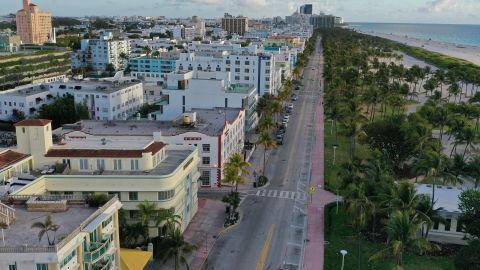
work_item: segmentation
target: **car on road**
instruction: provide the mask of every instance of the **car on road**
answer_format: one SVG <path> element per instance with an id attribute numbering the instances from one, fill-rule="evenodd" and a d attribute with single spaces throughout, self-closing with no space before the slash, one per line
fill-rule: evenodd
<path id="1" fill-rule="evenodd" d="M 291 98 L 291 101 L 295 101 L 298 100 L 298 96 L 297 95 L 293 95 Z"/>
<path id="2" fill-rule="evenodd" d="M 289 115 L 284 115 L 283 120 L 284 121 L 288 122 L 290 117 Z"/>
<path id="3" fill-rule="evenodd" d="M 297 90 L 300 90 L 300 86 L 297 86 L 293 89 Z"/>
<path id="4" fill-rule="evenodd" d="M 284 134 L 277 134 L 276 137 L 276 141 L 277 145 L 281 145 L 283 144 Z"/>
<path id="5" fill-rule="evenodd" d="M 294 106 L 292 103 L 290 103 L 287 105 L 287 109 L 293 110 Z"/>
<path id="6" fill-rule="evenodd" d="M 285 130 L 288 126 L 288 122 L 284 121 L 282 121 L 281 126 L 285 128 Z"/>

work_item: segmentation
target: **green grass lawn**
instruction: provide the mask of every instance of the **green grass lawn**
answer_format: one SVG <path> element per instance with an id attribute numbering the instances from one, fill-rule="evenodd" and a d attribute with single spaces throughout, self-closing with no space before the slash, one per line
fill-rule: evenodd
<path id="1" fill-rule="evenodd" d="M 356 269 L 357 259 L 357 241 L 351 226 L 348 223 L 348 217 L 341 206 L 340 206 L 338 215 L 334 206 L 330 209 L 332 222 L 330 228 L 332 229 L 327 229 L 327 225 L 325 225 L 325 240 L 329 242 L 325 246 L 325 255 L 324 270 L 335 270 L 340 269 L 342 257 L 339 251 L 345 249 L 348 253 L 345 258 L 345 269 Z M 404 262 L 403 266 L 405 270 L 454 270 L 453 257 L 447 257 L 417 256 L 413 254 L 406 254 L 404 257 Z M 389 270 L 394 268 L 393 258 L 386 258 L 379 261 L 371 262 L 368 261 L 369 257 L 377 251 L 384 247 L 384 243 L 373 243 L 364 239 L 361 243 L 360 269 L 377 270 Z M 329 216 L 326 211 L 324 216 L 327 224 Z M 330 208 L 326 207 L 325 211 Z"/>

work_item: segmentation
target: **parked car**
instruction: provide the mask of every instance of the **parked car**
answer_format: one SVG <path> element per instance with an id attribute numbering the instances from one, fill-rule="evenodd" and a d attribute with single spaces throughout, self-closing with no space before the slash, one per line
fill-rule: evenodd
<path id="1" fill-rule="evenodd" d="M 300 90 L 300 86 L 297 86 L 293 89 L 297 90 Z"/>
<path id="2" fill-rule="evenodd" d="M 277 134 L 276 139 L 277 146 L 278 145 L 282 145 L 283 144 L 284 134 Z"/>
<path id="3" fill-rule="evenodd" d="M 285 129 L 288 125 L 288 120 L 283 120 L 282 123 L 283 126 L 285 126 Z"/>
<path id="4" fill-rule="evenodd" d="M 298 98 L 298 96 L 297 95 L 293 95 L 291 99 L 292 101 L 296 101 Z"/>
<path id="5" fill-rule="evenodd" d="M 287 108 L 293 110 L 294 106 L 292 103 L 289 103 L 287 106 Z"/>

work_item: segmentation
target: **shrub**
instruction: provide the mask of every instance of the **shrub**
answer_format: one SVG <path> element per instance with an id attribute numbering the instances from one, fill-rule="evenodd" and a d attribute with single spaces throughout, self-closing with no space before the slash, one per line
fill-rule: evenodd
<path id="1" fill-rule="evenodd" d="M 94 194 L 89 197 L 88 202 L 88 203 L 90 207 L 99 207 L 104 205 L 109 200 L 107 194 L 103 193 L 98 193 L 100 194 Z"/>

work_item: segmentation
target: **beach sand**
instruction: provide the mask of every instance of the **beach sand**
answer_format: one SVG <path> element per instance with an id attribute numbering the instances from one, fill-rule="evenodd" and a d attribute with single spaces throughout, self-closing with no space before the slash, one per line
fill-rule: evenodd
<path id="1" fill-rule="evenodd" d="M 462 59 L 469 61 L 477 65 L 480 65 L 480 46 L 464 45 L 460 45 L 449 43 L 430 40 L 427 40 L 404 36 L 374 32 L 358 31 L 361 33 L 380 37 L 388 39 L 405 44 L 410 46 L 419 47 L 423 48 L 427 50 Z"/>

